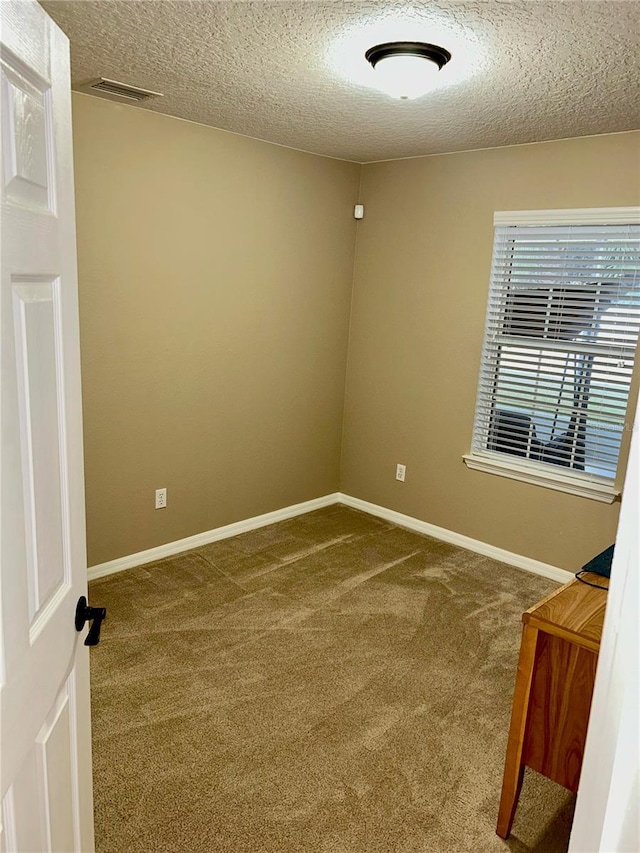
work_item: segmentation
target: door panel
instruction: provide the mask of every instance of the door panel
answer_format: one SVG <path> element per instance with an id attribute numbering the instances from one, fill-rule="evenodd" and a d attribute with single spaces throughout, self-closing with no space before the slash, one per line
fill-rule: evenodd
<path id="1" fill-rule="evenodd" d="M 25 759 L 5 797 L 3 805 L 5 829 L 8 843 L 7 850 L 32 851 L 46 850 L 46 828 L 44 822 L 39 819 L 40 809 L 31 810 L 29 804 L 37 799 L 39 795 L 39 773 L 36 746 L 35 743 Z"/>
<path id="2" fill-rule="evenodd" d="M 36 741 L 38 756 L 39 782 L 39 791 L 44 814 L 47 815 L 48 842 L 51 850 L 74 850 L 73 774 L 72 759 L 70 697 L 65 684 L 37 737 Z M 75 834 L 79 834 L 79 827 L 75 827 Z"/>
<path id="3" fill-rule="evenodd" d="M 63 545 L 63 488 L 60 466 L 61 435 L 63 428 L 60 409 L 59 361 L 57 354 L 56 339 L 60 339 L 58 282 L 45 279 L 39 281 L 22 279 L 19 283 L 14 280 L 13 291 L 17 379 L 21 444 L 29 600 L 30 634 L 32 639 L 37 636 L 41 615 L 54 596 L 63 594 L 68 583 L 68 567 Z"/>
<path id="4" fill-rule="evenodd" d="M 6 197 L 16 203 L 53 211 L 53 196 L 54 184 L 51 174 L 53 155 L 51 108 L 51 99 L 48 86 L 9 50 L 5 49 L 2 55 L 2 70 L 3 102 L 2 117 L 4 162 L 4 178 Z"/>

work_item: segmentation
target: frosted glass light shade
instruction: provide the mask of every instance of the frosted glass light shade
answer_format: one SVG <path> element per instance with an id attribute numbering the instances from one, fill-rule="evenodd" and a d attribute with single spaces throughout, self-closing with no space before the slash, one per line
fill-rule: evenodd
<path id="1" fill-rule="evenodd" d="M 420 97 L 428 92 L 436 81 L 439 70 L 438 65 L 424 57 L 412 55 L 397 55 L 386 57 L 378 61 L 375 67 L 375 76 L 376 82 L 380 89 L 393 97 L 403 99 L 414 99 Z"/>

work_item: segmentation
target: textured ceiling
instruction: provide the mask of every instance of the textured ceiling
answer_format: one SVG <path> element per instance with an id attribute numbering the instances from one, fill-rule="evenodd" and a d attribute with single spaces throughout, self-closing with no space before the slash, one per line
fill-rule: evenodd
<path id="1" fill-rule="evenodd" d="M 362 162 L 628 130 L 640 127 L 640 4 L 634 0 L 482 0 L 478 2 L 444 1 L 423 3 L 302 0 L 298 2 L 234 2 L 175 0 L 106 0 L 75 2 L 51 0 L 41 3 L 70 37 L 72 49 L 72 79 L 74 88 L 101 76 L 165 93 L 165 97 L 141 107 L 315 153 Z M 454 57 L 438 76 L 438 89 L 415 101 L 397 101 L 372 89 L 374 73 L 362 55 L 372 44 L 397 39 L 430 41 L 448 48 Z"/>

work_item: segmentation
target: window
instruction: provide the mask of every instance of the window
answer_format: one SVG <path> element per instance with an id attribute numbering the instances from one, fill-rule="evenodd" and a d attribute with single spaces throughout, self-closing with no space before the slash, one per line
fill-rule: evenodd
<path id="1" fill-rule="evenodd" d="M 492 270 L 471 454 L 464 457 L 468 466 L 610 502 L 616 497 L 615 483 L 640 325 L 640 208 L 584 211 L 542 211 L 496 214 Z"/>

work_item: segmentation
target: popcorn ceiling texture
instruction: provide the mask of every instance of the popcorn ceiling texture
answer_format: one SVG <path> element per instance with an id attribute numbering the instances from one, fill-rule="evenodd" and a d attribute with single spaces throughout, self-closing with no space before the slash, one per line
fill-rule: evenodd
<path id="1" fill-rule="evenodd" d="M 50 0 L 43 5 L 71 39 L 73 88 L 101 76 L 165 93 L 165 97 L 141 107 L 314 153 L 363 162 L 630 130 L 640 126 L 640 51 L 640 2 L 501 0 L 417 3 L 411 6 L 401 2 L 313 2 L 202 2 L 153 0 L 62 2 Z M 396 101 L 370 87 L 374 77 L 363 56 L 365 48 L 377 42 L 399 38 L 435 41 L 452 50 L 453 60 L 441 73 L 439 89 L 411 103 Z"/>

